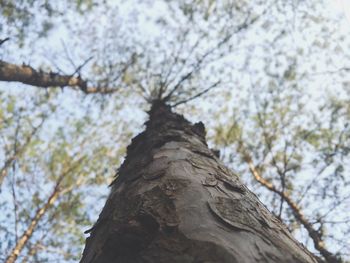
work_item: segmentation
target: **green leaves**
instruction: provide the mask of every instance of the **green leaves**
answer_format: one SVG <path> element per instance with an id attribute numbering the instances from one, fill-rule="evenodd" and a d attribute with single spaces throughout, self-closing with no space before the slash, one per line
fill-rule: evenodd
<path id="1" fill-rule="evenodd" d="M 228 120 L 216 126 L 213 142 L 220 147 L 224 147 L 224 160 L 241 173 L 246 180 L 253 181 L 252 187 L 256 187 L 247 162 L 251 160 L 260 174 L 266 182 L 272 184 L 279 191 L 285 193 L 300 206 L 303 212 L 311 222 L 320 218 L 324 221 L 331 220 L 335 217 L 344 218 L 343 210 L 347 208 L 347 187 L 350 183 L 347 157 L 349 153 L 350 138 L 348 106 L 349 96 L 337 97 L 325 93 L 319 101 L 312 100 L 302 88 L 290 88 L 288 83 L 292 80 L 289 73 L 284 73 L 280 86 L 270 85 L 265 89 L 251 90 L 252 94 L 238 103 L 233 104 L 233 113 Z M 278 200 L 274 195 L 262 189 L 255 191 L 260 193 L 260 197 L 265 198 L 271 209 L 278 215 L 293 229 L 300 229 L 300 221 L 294 219 L 295 215 L 285 203 L 283 199 Z M 344 223 L 334 224 L 323 223 L 322 227 L 349 231 L 344 219 Z M 323 238 L 332 245 L 333 240 L 327 239 L 326 234 Z M 243 105 L 253 105 L 248 111 Z M 314 205 L 317 203 L 325 204 L 320 206 Z M 316 211 L 320 215 L 315 215 Z"/>
<path id="2" fill-rule="evenodd" d="M 28 226 L 33 212 L 47 199 L 63 172 L 69 171 L 60 184 L 61 194 L 34 235 L 26 251 L 40 245 L 35 254 L 38 261 L 54 259 L 65 261 L 77 257 L 83 237 L 79 231 L 99 208 L 95 200 L 106 194 L 105 186 L 111 181 L 132 135 L 139 131 L 145 116 L 137 108 L 148 109 L 146 101 L 171 94 L 169 102 L 174 104 L 194 97 L 217 83 L 200 102 L 178 107 L 187 115 L 209 124 L 208 132 L 213 144 L 220 148 L 224 159 L 248 181 L 250 173 L 245 161 L 249 155 L 266 180 L 287 192 L 304 207 L 308 208 L 306 215 L 316 220 L 315 210 L 322 216 L 347 190 L 344 186 L 348 184 L 349 126 L 350 113 L 347 51 L 349 31 L 341 27 L 340 16 L 331 13 L 326 4 L 321 1 L 215 1 L 211 0 L 147 1 L 104 1 L 84 0 L 68 1 L 0 0 L 2 19 L 0 34 L 12 39 L 0 47 L 1 56 L 19 64 L 23 62 L 54 71 L 81 76 L 90 85 L 101 89 L 112 87 L 118 93 L 105 95 L 82 96 L 79 92 L 48 88 L 40 91 L 16 84 L 12 86 L 5 84 L 0 95 L 0 161 L 8 161 L 2 188 L 4 204 L 1 208 L 11 217 L 0 224 L 14 232 L 15 224 L 14 204 L 18 203 L 18 214 L 26 219 L 16 223 L 22 231 Z M 257 189 L 273 211 L 279 215 L 281 201 L 270 193 Z M 284 202 L 281 213 L 282 218 L 290 221 L 292 230 L 299 227 Z M 342 223 L 336 231 L 345 233 L 349 229 Z M 347 210 L 340 204 L 335 216 L 343 218 L 340 209 Z M 6 236 L 13 245 L 16 236 L 12 233 Z M 13 199 L 13 185 L 18 201 Z M 338 192 L 336 197 L 331 197 L 334 189 Z M 251 187 L 258 188 L 253 181 Z"/>
<path id="3" fill-rule="evenodd" d="M 18 235 L 22 234 L 31 223 L 34 216 L 38 209 L 44 207 L 51 195 L 57 192 L 58 198 L 48 207 L 33 233 L 20 259 L 27 257 L 31 260 L 35 258 L 40 261 L 56 259 L 68 261 L 76 260 L 80 257 L 81 249 L 85 240 L 83 233 L 92 223 L 99 211 L 101 204 L 97 205 L 99 198 L 94 193 L 105 193 L 124 152 L 125 146 L 129 142 L 130 132 L 122 120 L 116 123 L 106 119 L 100 118 L 100 114 L 110 116 L 94 105 L 93 112 L 89 111 L 92 101 L 85 105 L 81 103 L 74 110 L 70 104 L 66 105 L 59 93 L 48 90 L 49 94 L 41 93 L 35 93 L 29 98 L 25 93 L 15 96 L 4 93 L 0 94 L 0 107 L 2 115 L 0 129 L 1 164 L 9 160 L 8 165 L 0 167 L 3 178 L 0 196 L 4 203 L 0 203 L 1 208 L 8 217 L 5 221 L 0 218 L 0 228 L 4 227 L 11 230 L 10 234 L 0 231 L 0 238 L 10 241 L 0 245 L 2 251 L 8 251 L 17 243 L 13 230 L 17 224 Z M 13 209 L 14 204 L 17 204 L 16 215 Z M 30 248 L 34 249 L 35 253 L 31 256 Z M 25 108 L 22 102 L 26 101 Z"/>
<path id="4" fill-rule="evenodd" d="M 216 127 L 215 132 L 214 143 L 219 146 L 226 146 L 230 144 L 233 144 L 240 141 L 242 138 L 242 129 L 236 121 L 232 125 L 228 126 L 220 126 Z"/>

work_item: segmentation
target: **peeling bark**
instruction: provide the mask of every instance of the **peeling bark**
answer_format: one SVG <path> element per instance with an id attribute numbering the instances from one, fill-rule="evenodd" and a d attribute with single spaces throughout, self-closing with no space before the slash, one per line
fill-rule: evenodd
<path id="1" fill-rule="evenodd" d="M 207 146 L 205 139 L 205 129 L 202 123 L 192 125 L 180 115 L 171 112 L 169 107 L 160 102 L 155 102 L 149 114 L 150 118 L 146 125 L 146 130 L 134 138 L 127 151 L 127 158 L 119 169 L 118 176 L 112 184 L 111 193 L 101 213 L 88 238 L 81 262 L 86 263 L 96 262 L 100 263 L 117 262 L 125 263 L 132 262 L 221 262 L 239 263 L 250 262 L 317 262 L 316 258 L 292 237 L 285 226 L 266 209 L 253 193 L 242 184 L 237 175 L 226 168 Z"/>

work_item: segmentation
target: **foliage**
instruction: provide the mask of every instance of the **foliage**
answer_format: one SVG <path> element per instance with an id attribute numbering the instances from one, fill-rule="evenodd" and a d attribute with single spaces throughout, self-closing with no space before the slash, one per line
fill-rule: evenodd
<path id="1" fill-rule="evenodd" d="M 43 207 L 52 193 L 60 177 L 64 176 L 59 188 L 58 199 L 54 204 L 45 214 L 25 250 L 19 259 L 23 261 L 32 260 L 43 262 L 54 258 L 68 261 L 80 258 L 81 248 L 85 240 L 83 233 L 92 223 L 99 211 L 98 198 L 92 198 L 94 192 L 104 189 L 108 182 L 112 180 L 114 171 L 118 164 L 123 153 L 119 148 L 128 142 L 128 136 L 124 138 L 116 136 L 120 128 L 104 120 L 100 122 L 88 112 L 81 112 L 77 114 L 77 110 L 59 109 L 64 103 L 56 91 L 50 91 L 46 94 L 42 94 L 27 99 L 27 104 L 23 104 L 26 100 L 24 96 L 19 95 L 13 96 L 1 93 L 1 106 L 2 112 L 1 133 L 2 163 L 10 162 L 8 167 L 1 167 L 1 172 L 6 173 L 1 188 L 1 200 L 0 207 L 3 212 L 0 219 L 1 231 L 1 240 L 7 240 L 1 243 L 2 256 L 8 254 L 21 234 L 33 220 L 38 208 Z M 102 126 L 105 132 L 99 131 Z M 108 137 L 108 145 L 104 142 Z M 110 131 L 111 135 L 106 134 Z"/>
<path id="2" fill-rule="evenodd" d="M 350 115 L 347 47 L 349 43 L 347 22 L 334 12 L 330 12 L 331 5 L 326 1 L 250 1 L 172 0 L 156 1 L 139 0 L 125 1 L 53 1 L 0 1 L 1 7 L 0 30 L 1 38 L 10 37 L 10 41 L 0 45 L 0 58 L 17 64 L 26 63 L 62 74 L 83 77 L 91 85 L 99 88 L 112 87 L 118 92 L 108 95 L 86 95 L 63 88 L 38 89 L 4 83 L 0 97 L 1 161 L 9 160 L 2 185 L 0 206 L 4 216 L 0 216 L 1 240 L 1 249 L 6 256 L 14 246 L 16 239 L 30 223 L 37 208 L 44 204 L 62 174 L 69 170 L 61 183 L 59 198 L 43 217 L 20 258 L 23 262 L 60 260 L 68 262 L 78 259 L 84 240 L 82 233 L 96 217 L 100 206 L 95 204 L 107 193 L 104 187 L 111 179 L 131 136 L 139 130 L 145 115 L 135 112 L 135 107 L 146 109 L 147 103 L 156 98 L 166 98 L 170 104 L 191 115 L 208 123 L 208 136 L 212 145 L 221 149 L 223 161 L 242 174 L 242 178 L 258 193 L 272 211 L 283 219 L 299 240 L 312 249 L 310 237 L 284 200 L 257 184 L 246 162 L 248 154 L 263 177 L 298 203 L 307 218 L 323 237 L 329 250 L 348 259 L 349 244 L 345 237 L 349 232 L 349 219 L 344 211 L 348 210 L 349 175 L 347 158 L 349 154 L 349 119 Z M 200 103 L 190 103 L 196 98 Z"/>
<path id="3" fill-rule="evenodd" d="M 289 206 L 279 197 L 273 194 L 268 194 L 268 190 L 259 188 L 251 174 L 247 160 L 247 154 L 252 157 L 257 168 L 267 182 L 271 183 L 292 198 L 302 208 L 305 215 L 317 230 L 323 231 L 326 244 L 332 244 L 333 249 L 341 254 L 349 248 L 347 241 L 336 236 L 342 233 L 349 233 L 349 218 L 343 211 L 347 211 L 350 197 L 348 191 L 350 181 L 348 175 L 348 163 L 350 132 L 349 128 L 348 99 L 332 98 L 323 101 L 318 105 L 308 105 L 304 103 L 309 100 L 308 96 L 303 92 L 298 91 L 292 94 L 292 89 L 276 88 L 271 91 L 259 90 L 259 97 L 253 96 L 247 100 L 241 101 L 240 105 L 256 105 L 248 110 L 238 106 L 233 106 L 233 112 L 229 121 L 218 125 L 216 129 L 216 134 L 213 138 L 215 144 L 223 150 L 225 160 L 248 180 L 252 181 L 254 188 L 271 208 L 273 212 L 289 225 L 291 231 L 301 238 L 307 234 Z M 260 99 L 265 92 L 269 95 L 264 98 Z"/>

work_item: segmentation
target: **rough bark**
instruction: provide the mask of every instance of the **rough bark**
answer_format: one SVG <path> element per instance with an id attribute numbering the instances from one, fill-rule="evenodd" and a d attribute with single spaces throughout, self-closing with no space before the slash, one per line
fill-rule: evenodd
<path id="1" fill-rule="evenodd" d="M 191 124 L 181 116 L 171 112 L 170 108 L 160 102 L 155 102 L 152 107 L 145 131 L 134 138 L 127 151 L 126 159 L 120 168 L 117 177 L 113 183 L 110 195 L 101 213 L 88 238 L 81 262 L 86 263 L 97 262 L 101 263 L 118 262 L 124 263 L 133 262 L 177 262 L 181 263 L 192 262 L 241 262 L 317 262 L 316 258 L 292 237 L 285 226 L 266 209 L 254 194 L 243 185 L 236 174 L 227 169 L 208 148 L 205 139 L 205 129 L 202 123 Z"/>

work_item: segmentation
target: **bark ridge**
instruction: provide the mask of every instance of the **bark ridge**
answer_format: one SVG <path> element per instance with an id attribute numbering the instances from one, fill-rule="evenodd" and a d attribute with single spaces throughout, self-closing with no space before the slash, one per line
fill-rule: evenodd
<path id="1" fill-rule="evenodd" d="M 127 150 L 127 156 L 120 168 L 112 187 L 110 195 L 101 213 L 88 238 L 81 262 L 85 263 L 136 262 L 170 262 L 187 263 L 212 262 L 229 263 L 270 262 L 317 262 L 314 256 L 293 238 L 285 226 L 266 209 L 254 194 L 242 184 L 237 175 L 224 166 L 208 147 L 205 138 L 205 129 L 203 123 L 191 124 L 182 116 L 172 112 L 170 107 L 161 102 L 154 102 L 149 114 L 150 118 L 146 123 L 146 130 L 134 138 Z"/>

